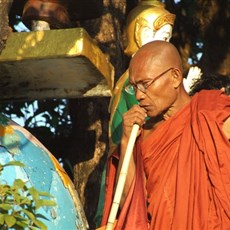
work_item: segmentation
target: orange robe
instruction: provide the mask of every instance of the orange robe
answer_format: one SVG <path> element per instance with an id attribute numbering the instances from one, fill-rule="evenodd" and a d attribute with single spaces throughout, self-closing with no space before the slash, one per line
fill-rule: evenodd
<path id="1" fill-rule="evenodd" d="M 189 104 L 161 125 L 144 140 L 140 137 L 137 142 L 134 152 L 136 159 L 136 177 L 131 188 L 123 208 L 119 214 L 116 229 L 124 229 L 128 230 L 143 229 L 166 230 L 170 229 L 177 230 L 200 230 L 219 229 L 223 230 L 230 229 L 230 143 L 222 131 L 223 122 L 230 116 L 230 98 L 219 91 L 215 90 L 202 91 L 194 96 Z M 106 209 L 110 208 L 107 198 L 113 194 L 108 192 L 106 199 L 105 209 L 103 221 L 106 222 Z M 144 184 L 143 171 L 145 172 L 146 180 L 146 184 Z M 110 189 L 108 172 L 107 184 Z M 149 218 L 149 228 L 147 225 L 147 215 Z M 111 172 L 115 175 L 115 166 Z"/>

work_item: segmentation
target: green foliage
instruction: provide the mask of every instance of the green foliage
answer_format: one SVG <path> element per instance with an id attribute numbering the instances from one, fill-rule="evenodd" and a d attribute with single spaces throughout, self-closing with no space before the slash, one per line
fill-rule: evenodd
<path id="1" fill-rule="evenodd" d="M 2 103 L 0 105 L 0 111 L 9 118 L 13 120 L 20 121 L 25 124 L 21 125 L 30 131 L 40 128 L 40 131 L 37 132 L 41 132 L 41 127 L 42 129 L 41 137 L 43 135 L 51 136 L 55 135 L 59 136 L 60 135 L 68 136 L 70 132 L 72 126 L 69 113 L 69 109 L 68 100 L 62 99 L 52 99 L 48 100 L 43 100 L 37 101 L 39 100 L 24 102 Z"/>
<path id="2" fill-rule="evenodd" d="M 28 187 L 25 182 L 20 179 L 15 179 L 13 185 L 9 185 L 4 183 L 0 180 L 0 229 L 6 230 L 10 228 L 19 230 L 22 229 L 29 229 L 33 230 L 38 229 L 44 230 L 48 228 L 46 226 L 40 219 L 47 219 L 46 217 L 36 212 L 41 206 L 46 206 L 48 207 L 56 205 L 55 201 L 48 199 L 53 197 L 48 193 L 39 191 L 34 188 L 36 187 Z M 16 161 L 12 161 L 3 165 L 0 164 L 0 177 L 5 167 L 10 166 L 17 166 L 24 167 L 23 163 Z"/>

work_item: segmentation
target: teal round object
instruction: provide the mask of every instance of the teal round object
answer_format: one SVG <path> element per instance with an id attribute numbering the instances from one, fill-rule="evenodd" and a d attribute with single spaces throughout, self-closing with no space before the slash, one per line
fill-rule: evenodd
<path id="1" fill-rule="evenodd" d="M 45 206 L 38 209 L 37 213 L 46 217 L 46 219 L 38 219 L 41 221 L 47 226 L 47 229 L 54 230 L 65 230 L 88 229 L 88 225 L 83 208 L 78 195 L 71 180 L 65 171 L 53 155 L 30 133 L 27 130 L 13 122 L 4 116 L 0 114 L 0 164 L 3 165 L 13 161 L 21 161 L 26 167 L 11 166 L 5 167 L 0 176 L 0 181 L 10 185 L 12 185 L 15 179 L 20 179 L 26 182 L 27 187 L 31 187 L 34 186 L 37 190 L 49 193 L 53 198 L 57 205 L 50 207 Z"/>

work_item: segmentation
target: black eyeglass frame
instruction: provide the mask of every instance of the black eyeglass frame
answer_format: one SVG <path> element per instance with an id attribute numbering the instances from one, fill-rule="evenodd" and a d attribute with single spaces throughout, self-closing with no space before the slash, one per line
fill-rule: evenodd
<path id="1" fill-rule="evenodd" d="M 169 71 L 175 68 L 171 67 L 170 68 L 166 70 L 153 79 L 148 81 L 148 83 L 144 83 L 144 84 L 141 82 L 136 84 L 132 84 L 130 83 L 125 87 L 125 91 L 130 94 L 135 96 L 137 89 L 141 91 L 141 92 L 146 94 L 148 87 L 151 85 L 157 80 Z"/>

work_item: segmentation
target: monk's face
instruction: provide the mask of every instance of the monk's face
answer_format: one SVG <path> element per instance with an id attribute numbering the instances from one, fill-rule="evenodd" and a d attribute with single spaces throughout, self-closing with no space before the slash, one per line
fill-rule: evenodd
<path id="1" fill-rule="evenodd" d="M 173 66 L 161 65 L 155 61 L 150 60 L 143 57 L 143 59 L 138 59 L 138 62 L 134 63 L 130 67 L 130 83 L 135 87 L 136 97 L 140 104 L 139 104 L 146 112 L 149 117 L 154 117 L 168 112 L 173 106 L 176 100 L 177 94 L 173 82 L 172 77 L 174 70 Z"/>

